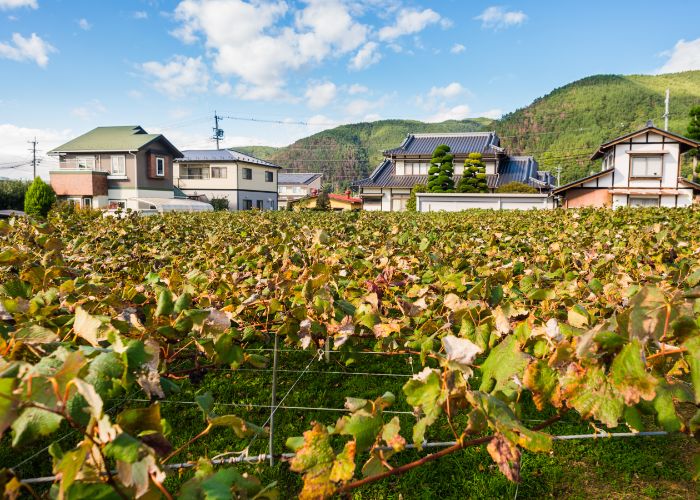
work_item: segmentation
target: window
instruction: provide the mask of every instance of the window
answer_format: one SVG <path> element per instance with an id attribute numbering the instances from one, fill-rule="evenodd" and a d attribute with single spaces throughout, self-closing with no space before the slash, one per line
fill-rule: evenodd
<path id="1" fill-rule="evenodd" d="M 244 201 L 244 209 L 247 210 L 252 210 L 253 207 L 252 200 L 246 199 Z"/>
<path id="2" fill-rule="evenodd" d="M 659 197 L 629 197 L 629 207 L 655 207 L 659 206 Z"/>
<path id="3" fill-rule="evenodd" d="M 227 178 L 227 167 L 223 166 L 221 167 L 211 167 L 211 178 L 218 178 L 223 179 Z"/>
<path id="4" fill-rule="evenodd" d="M 242 175 L 243 179 L 250 180 L 252 179 L 252 169 L 250 168 L 243 168 L 242 173 Z"/>
<path id="5" fill-rule="evenodd" d="M 82 199 L 82 207 L 85 208 L 92 208 L 92 198 L 86 197 Z"/>
<path id="6" fill-rule="evenodd" d="M 180 178 L 185 179 L 204 180 L 209 179 L 210 170 L 207 166 L 194 164 L 195 165 L 180 165 Z"/>
<path id="7" fill-rule="evenodd" d="M 260 210 L 263 210 L 264 206 L 264 200 L 256 200 L 256 208 Z"/>
<path id="8" fill-rule="evenodd" d="M 268 182 L 273 182 L 274 180 L 274 176 L 273 172 L 269 171 L 265 171 L 265 181 Z"/>
<path id="9" fill-rule="evenodd" d="M 95 156 L 78 156 L 76 159 L 77 167 L 81 169 L 86 169 L 95 170 Z"/>
<path id="10" fill-rule="evenodd" d="M 402 198 L 392 197 L 392 211 L 405 211 L 406 209 L 407 198 Z"/>
<path id="11" fill-rule="evenodd" d="M 162 157 L 157 157 L 156 160 L 156 176 L 163 177 L 165 174 L 165 159 Z"/>
<path id="12" fill-rule="evenodd" d="M 121 199 L 110 199 L 108 202 L 108 208 L 112 210 L 121 209 L 125 209 L 126 207 L 126 201 Z"/>
<path id="13" fill-rule="evenodd" d="M 396 175 L 405 175 L 405 168 L 404 164 L 400 163 L 396 163 Z"/>
<path id="14" fill-rule="evenodd" d="M 125 155 L 112 155 L 111 158 L 111 174 L 117 176 L 122 176 L 126 175 L 125 172 Z"/>
<path id="15" fill-rule="evenodd" d="M 658 156 L 635 156 L 631 157 L 631 177 L 662 177 L 662 156 Z"/>

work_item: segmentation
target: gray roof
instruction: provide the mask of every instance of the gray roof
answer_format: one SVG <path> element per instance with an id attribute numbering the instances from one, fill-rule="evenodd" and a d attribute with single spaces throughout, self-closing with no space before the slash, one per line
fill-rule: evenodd
<path id="1" fill-rule="evenodd" d="M 308 184 L 314 181 L 323 175 L 320 173 L 292 173 L 284 172 L 278 174 L 278 184 L 297 185 L 303 185 Z"/>
<path id="2" fill-rule="evenodd" d="M 487 184 L 490 189 L 495 189 L 504 184 L 511 182 L 520 182 L 540 188 L 541 186 L 530 180 L 534 178 L 553 186 L 553 181 L 551 174 L 538 171 L 538 165 L 534 158 L 527 156 L 514 156 L 505 158 L 499 163 L 498 174 L 487 176 Z M 386 158 L 372 173 L 369 178 L 355 182 L 355 186 L 378 187 L 411 188 L 417 184 L 428 184 L 428 175 L 394 175 L 394 166 L 392 160 Z M 461 175 L 453 176 L 455 186 L 460 182 Z"/>
<path id="3" fill-rule="evenodd" d="M 257 164 L 277 168 L 281 167 L 253 156 L 229 149 L 221 149 L 219 150 L 187 150 L 183 151 L 184 157 L 178 160 L 180 162 L 215 162 L 219 161 L 224 162 L 238 161 Z"/>
<path id="4" fill-rule="evenodd" d="M 402 145 L 398 148 L 391 149 L 384 152 L 386 156 L 405 155 L 425 155 L 430 156 L 438 145 L 445 144 L 450 147 L 451 154 L 466 154 L 474 152 L 478 152 L 484 154 L 494 154 L 498 151 L 490 146 L 500 146 L 500 140 L 494 131 L 489 132 L 445 133 L 415 134 L 408 134 Z"/>

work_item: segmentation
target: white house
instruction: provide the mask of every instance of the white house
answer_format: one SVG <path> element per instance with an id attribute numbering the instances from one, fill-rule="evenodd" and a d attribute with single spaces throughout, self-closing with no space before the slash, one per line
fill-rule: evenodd
<path id="1" fill-rule="evenodd" d="M 229 149 L 220 150 L 187 150 L 182 152 L 182 157 L 175 160 L 173 183 L 189 197 L 210 200 L 214 198 L 227 198 L 230 210 L 248 210 L 252 209 L 273 210 L 278 209 L 278 173 L 281 167 L 255 157 Z"/>
<path id="2" fill-rule="evenodd" d="M 450 147 L 450 152 L 454 157 L 454 181 L 456 186 L 463 175 L 464 163 L 470 153 L 481 153 L 486 166 L 487 182 L 490 191 L 494 192 L 498 187 L 511 182 L 521 182 L 536 187 L 544 192 L 550 192 L 552 185 L 552 178 L 548 172 L 540 172 L 536 161 L 530 156 L 508 156 L 500 145 L 500 139 L 494 131 L 486 132 L 409 134 L 401 146 L 384 152 L 384 159 L 368 178 L 354 183 L 359 188 L 364 210 L 387 211 L 404 211 L 413 185 L 427 184 L 431 158 L 436 147 L 444 143 Z M 490 206 L 498 200 L 481 196 Z M 460 208 L 473 208 L 473 202 Z"/>
<path id="3" fill-rule="evenodd" d="M 602 159 L 601 171 L 553 190 L 553 194 L 560 197 L 563 208 L 592 207 L 656 206 L 667 207 L 684 207 L 692 204 L 695 196 L 700 192 L 700 185 L 682 178 L 680 170 L 681 166 L 681 155 L 691 149 L 700 147 L 698 142 L 655 127 L 650 120 L 645 127 L 602 144 L 590 159 Z"/>
<path id="4" fill-rule="evenodd" d="M 320 192 L 321 189 L 322 173 L 294 173 L 280 172 L 278 178 L 278 200 L 279 208 L 283 209 L 287 208 L 288 203 L 314 194 Z"/>

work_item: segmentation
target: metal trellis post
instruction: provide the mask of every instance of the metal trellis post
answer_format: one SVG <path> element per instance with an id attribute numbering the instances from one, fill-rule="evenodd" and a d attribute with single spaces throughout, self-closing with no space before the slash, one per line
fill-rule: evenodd
<path id="1" fill-rule="evenodd" d="M 277 378 L 278 356 L 278 342 L 279 336 L 275 333 L 274 340 L 273 365 L 272 378 L 271 406 L 269 434 L 269 458 L 270 466 L 274 466 L 274 416 L 276 408 L 276 390 Z"/>

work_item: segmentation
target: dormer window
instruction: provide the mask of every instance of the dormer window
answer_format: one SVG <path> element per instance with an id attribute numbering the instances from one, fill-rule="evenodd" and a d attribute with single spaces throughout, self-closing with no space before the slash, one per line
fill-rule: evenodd
<path id="1" fill-rule="evenodd" d="M 659 155 L 652 155 L 648 156 L 631 156 L 631 165 L 630 176 L 634 178 L 658 178 L 662 177 L 663 161 L 663 156 Z"/>

